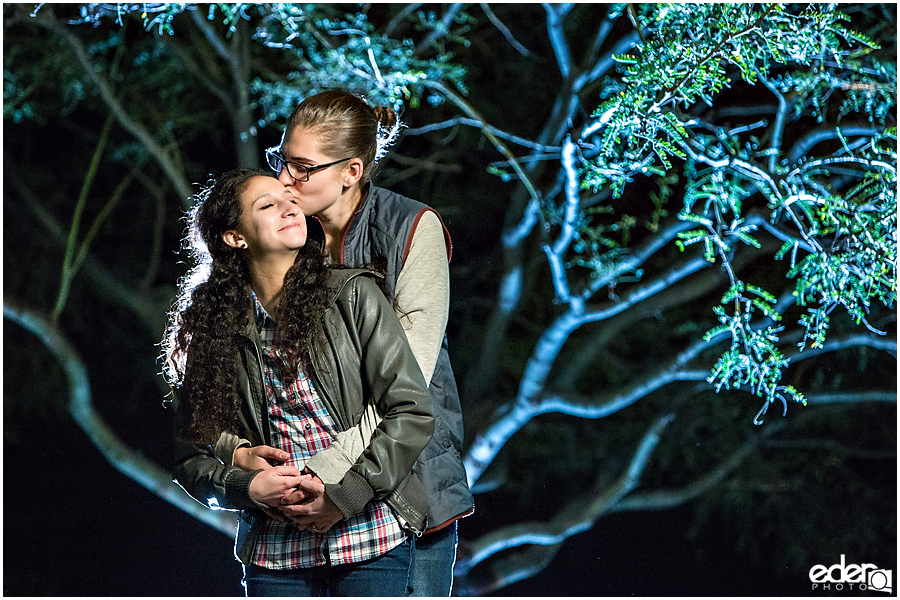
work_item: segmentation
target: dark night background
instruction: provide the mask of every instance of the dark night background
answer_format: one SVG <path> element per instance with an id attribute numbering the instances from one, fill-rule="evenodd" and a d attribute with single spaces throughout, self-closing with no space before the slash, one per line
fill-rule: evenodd
<path id="1" fill-rule="evenodd" d="M 233 558 L 233 541 L 166 503 L 111 468 L 75 425 L 63 423 L 46 432 L 46 443 L 4 445 L 4 596 L 228 596 L 243 595 L 240 564 Z M 697 596 L 779 596 L 812 595 L 807 573 L 759 573 L 747 567 L 744 558 L 732 549 L 728 539 L 710 538 L 693 543 L 689 540 L 690 506 L 673 510 L 606 517 L 591 531 L 572 538 L 544 573 L 494 594 L 502 596 Z M 61 462 L 72 467 L 53 469 L 46 466 Z M 460 530 L 463 537 L 470 526 L 465 520 Z"/>
<path id="2" fill-rule="evenodd" d="M 493 593 L 500 596 L 884 596 L 880 592 L 812 591 L 808 573 L 814 564 L 870 562 L 894 572 L 897 591 L 897 403 L 877 402 L 852 406 L 789 407 L 790 437 L 825 441 L 813 449 L 768 447 L 713 490 L 676 508 L 604 514 L 590 530 L 567 539 L 551 563 L 535 576 Z M 232 539 L 184 513 L 113 468 L 66 411 L 67 382 L 57 361 L 32 334 L 4 319 L 4 430 L 3 595 L 8 596 L 243 596 Z M 180 199 L 152 161 L 146 161 L 143 182 L 115 210 L 91 247 L 91 261 L 75 279 L 59 326 L 87 364 L 95 406 L 118 437 L 159 465 L 169 465 L 169 412 L 162 406 L 166 387 L 156 371 L 164 310 L 185 267 L 177 250 L 182 229 Z M 30 95 L 41 114 L 18 122 L 4 114 L 4 297 L 49 314 L 58 292 L 65 233 L 107 111 L 57 31 L 29 21 L 16 6 L 4 5 L 4 79 L 36 80 Z M 543 519 L 570 496 L 592 489 L 598 473 L 617 473 L 624 459 L 614 451 L 631 448 L 649 421 L 670 403 L 679 404 L 678 428 L 642 480 L 643 489 L 683 486 L 760 429 L 750 423 L 758 407 L 755 397 L 684 384 L 667 386 L 623 412 L 594 422 L 550 414 L 531 421 L 496 460 L 512 483 L 476 496 L 477 514 L 460 522 L 460 538 L 468 541 L 516 519 Z M 510 216 L 514 185 L 487 173 L 484 166 L 500 159 L 475 127 L 402 138 L 381 176 L 391 188 L 437 207 L 454 238 L 449 336 L 451 359 L 461 386 L 481 356 L 481 340 L 503 265 L 499 237 Z M 536 136 L 560 88 L 540 4 L 492 6 L 533 56 L 523 59 L 481 15 L 455 57 L 467 70 L 468 99 L 489 122 L 520 135 Z M 123 69 L 120 93 L 135 118 L 178 148 L 187 180 L 195 182 L 234 166 L 238 160 L 226 110 L 188 74 L 179 82 L 164 74 L 171 54 L 144 49 L 151 38 L 134 20 L 124 35 L 135 74 Z M 617 335 L 577 391 L 596 391 L 616 377 L 637 377 L 663 357 L 682 351 L 688 337 L 708 326 L 709 310 L 722 294 L 721 286 L 680 306 L 643 315 Z M 529 289 L 499 356 L 493 391 L 462 398 L 470 436 L 514 390 L 535 340 L 557 311 L 538 242 L 525 247 Z M 896 389 L 896 357 L 863 348 L 804 362 L 796 374 L 803 382 L 844 389 Z M 99 199 L 88 205 L 86 223 L 124 175 L 128 157 L 137 155 L 132 137 L 116 125 L 95 185 Z M 132 311 L 96 286 L 94 266 L 107 266 L 158 311 L 158 334 L 150 335 Z M 851 5 L 847 11 L 864 23 L 882 22 L 879 42 L 896 53 L 896 15 L 882 5 Z M 772 102 L 765 92 L 738 84 L 723 93 L 721 105 L 754 106 Z M 411 129 L 460 114 L 447 105 L 409 110 L 404 117 Z M 566 32 L 573 38 L 603 17 L 607 7 L 579 5 Z M 620 202 L 630 210 L 646 213 L 650 184 L 638 179 Z M 108 20 L 99 29 L 84 25 L 68 28 L 97 46 L 114 27 Z M 423 155 L 449 168 L 399 176 Z M 276 145 L 281 131 L 273 125 L 259 130 L 257 147 Z M 196 34 L 188 20 L 175 20 L 174 44 Z M 371 21 L 386 22 L 399 8 L 375 5 Z M 160 244 L 155 271 L 146 267 L 149 246 Z M 580 331 L 569 344 L 588 348 L 593 338 Z M 893 308 L 881 314 L 896 339 Z M 73 5 L 54 5 L 57 14 L 76 15 Z M 851 327 L 845 315 L 834 317 L 835 329 Z M 775 269 L 764 260 L 749 266 L 759 272 Z M 798 135 L 815 124 L 810 120 L 793 125 Z M 47 225 L 41 214 L 55 218 L 63 234 Z M 543 172 L 541 184 L 551 188 L 555 173 Z M 779 410 L 772 410 L 767 424 L 783 421 Z M 178 137 L 162 131 L 174 121 Z M 157 205 L 148 190 L 162 191 Z"/>

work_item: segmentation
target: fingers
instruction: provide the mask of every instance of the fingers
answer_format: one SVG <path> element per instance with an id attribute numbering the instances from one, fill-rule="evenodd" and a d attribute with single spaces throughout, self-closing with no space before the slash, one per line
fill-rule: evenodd
<path id="1" fill-rule="evenodd" d="M 330 530 L 334 524 L 335 523 L 329 523 L 327 524 L 322 524 L 317 527 L 317 528 L 313 530 L 319 533 L 323 533 L 326 532 Z"/>
<path id="2" fill-rule="evenodd" d="M 264 445 L 253 448 L 258 457 L 283 462 L 289 459 L 290 457 L 289 453 L 284 450 Z"/>
<path id="3" fill-rule="evenodd" d="M 316 476 L 302 475 L 297 487 L 303 491 L 316 495 L 321 495 L 325 493 L 324 482 Z"/>
<path id="4" fill-rule="evenodd" d="M 292 486 L 300 485 L 299 484 L 301 481 L 301 474 L 295 467 L 291 466 L 283 465 L 284 466 L 273 467 L 271 470 L 273 473 L 283 477 L 290 477 L 296 479 L 296 483 L 292 484 Z"/>
<path id="5" fill-rule="evenodd" d="M 298 504 L 284 505 L 280 507 L 280 510 L 286 517 L 299 524 L 302 522 L 307 522 L 312 520 L 311 514 L 312 515 L 316 513 L 316 509 L 309 503 L 302 504 Z"/>
<path id="6" fill-rule="evenodd" d="M 289 493 L 282 497 L 281 501 L 282 505 L 288 505 L 297 504 L 303 502 L 309 498 L 309 495 L 305 492 L 301 490 L 297 489 L 292 489 Z"/>
<path id="7" fill-rule="evenodd" d="M 311 531 L 315 533 L 327 533 L 340 519 L 336 520 L 310 519 L 297 519 L 298 529 Z"/>

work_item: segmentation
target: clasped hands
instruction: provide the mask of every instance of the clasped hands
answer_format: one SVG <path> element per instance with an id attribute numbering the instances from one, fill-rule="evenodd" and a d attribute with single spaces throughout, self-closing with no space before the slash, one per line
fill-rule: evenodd
<path id="1" fill-rule="evenodd" d="M 322 533 L 328 531 L 332 526 L 343 518 L 342 513 L 326 495 L 324 484 L 320 478 L 306 468 L 302 472 L 291 466 L 273 466 L 270 461 L 283 462 L 289 458 L 289 453 L 269 446 L 262 445 L 253 447 L 240 447 L 234 453 L 233 465 L 248 471 L 265 469 L 253 478 L 249 492 L 253 499 L 269 507 L 264 510 L 268 516 L 281 522 L 289 520 L 295 523 L 299 529 Z"/>

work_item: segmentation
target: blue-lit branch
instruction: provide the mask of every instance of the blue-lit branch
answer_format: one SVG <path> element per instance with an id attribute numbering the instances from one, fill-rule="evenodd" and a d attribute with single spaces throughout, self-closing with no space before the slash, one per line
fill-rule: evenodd
<path id="1" fill-rule="evenodd" d="M 531 140 L 505 132 L 491 125 L 476 119 L 460 117 L 456 117 L 439 122 L 415 128 L 411 128 L 404 130 L 407 135 L 419 135 L 459 125 L 465 125 L 488 131 L 489 131 L 498 138 L 507 140 L 524 147 L 550 154 L 552 156 L 558 157 L 561 149 L 559 146 L 551 146 L 539 144 Z"/>
<path id="2" fill-rule="evenodd" d="M 570 502 L 546 522 L 521 523 L 497 529 L 477 540 L 471 550 L 471 555 L 460 560 L 456 569 L 457 576 L 466 574 L 476 565 L 505 550 L 519 548 L 518 552 L 497 557 L 487 568 L 491 576 L 481 585 L 466 585 L 469 595 L 483 595 L 531 576 L 542 568 L 555 556 L 565 539 L 592 528 L 602 516 L 621 512 L 671 509 L 695 499 L 724 482 L 761 448 L 789 449 L 804 448 L 812 450 L 838 452 L 864 458 L 891 458 L 896 452 L 864 451 L 819 440 L 811 440 L 806 444 L 792 440 L 774 442 L 769 439 L 787 427 L 786 421 L 771 424 L 747 440 L 708 471 L 693 481 L 681 487 L 643 490 L 637 488 L 638 478 L 647 465 L 664 426 L 664 419 L 656 422 L 646 435 L 627 469 L 617 481 L 599 493 Z M 832 404 L 897 403 L 896 392 L 856 392 L 809 395 L 808 403 L 817 405 Z M 523 549 L 526 544 L 540 547 Z"/>
<path id="3" fill-rule="evenodd" d="M 544 248 L 550 267 L 557 299 L 564 303 L 571 303 L 576 300 L 571 296 L 569 283 L 563 258 L 574 238 L 576 230 L 576 223 L 579 217 L 580 203 L 580 182 L 575 163 L 577 149 L 568 136 L 563 142 L 562 163 L 565 174 L 565 204 L 562 228 L 559 236 L 553 244 L 545 243 Z M 580 297 L 574 310 L 579 311 Z"/>
<path id="4" fill-rule="evenodd" d="M 603 56 L 599 56 L 603 44 L 615 24 L 615 19 L 607 17 L 599 25 L 589 58 L 582 67 L 572 62 L 565 36 L 564 17 L 575 5 L 560 6 L 547 3 L 543 5 L 546 15 L 547 30 L 561 74 L 568 82 L 560 87 L 552 109 L 537 139 L 537 145 L 552 147 L 560 143 L 580 112 L 584 110 L 580 96 L 587 86 L 594 83 L 616 66 L 614 56 L 628 51 L 639 39 L 639 32 L 632 31 L 619 38 Z M 523 244 L 542 218 L 543 205 L 548 199 L 534 188 L 529 179 L 522 182 L 530 197 L 523 207 L 517 202 L 510 203 L 510 209 L 519 213 L 509 219 L 502 235 L 504 268 L 500 278 L 497 302 L 488 320 L 482 344 L 482 355 L 475 363 L 480 366 L 472 370 L 465 389 L 470 393 L 479 394 L 495 380 L 496 351 L 505 341 L 509 319 L 521 300 L 525 281 Z M 536 169 L 540 162 L 526 164 L 527 169 Z"/>
<path id="5" fill-rule="evenodd" d="M 520 43 L 518 41 L 509 29 L 494 13 L 490 8 L 489 4 L 485 3 L 479 3 L 480 7 L 491 22 L 503 35 L 506 40 L 521 54 L 524 56 L 528 56 L 532 53 Z"/>
<path id="6" fill-rule="evenodd" d="M 504 550 L 528 544 L 545 545 L 555 545 L 576 534 L 590 529 L 599 517 L 637 487 L 640 479 L 661 439 L 662 432 L 674 418 L 674 414 L 668 414 L 657 420 L 644 435 L 633 455 L 628 466 L 617 480 L 600 493 L 579 499 L 562 510 L 552 507 L 555 516 L 544 522 L 523 522 L 497 529 L 477 539 L 474 543 L 471 553 L 457 570 L 458 574 L 463 574 L 490 556 Z"/>
<path id="7" fill-rule="evenodd" d="M 91 61 L 82 41 L 67 28 L 58 22 L 50 10 L 46 8 L 38 14 L 37 21 L 58 35 L 68 43 L 79 62 L 98 89 L 101 96 L 121 127 L 130 133 L 147 149 L 149 156 L 156 160 L 168 177 L 180 199 L 187 207 L 192 191 L 183 172 L 176 164 L 166 149 L 159 145 L 149 131 L 129 115 L 109 83 Z"/>
<path id="8" fill-rule="evenodd" d="M 530 420 L 542 414 L 557 413 L 589 419 L 605 418 L 630 406 L 654 392 L 674 382 L 697 381 L 709 381 L 709 370 L 684 368 L 704 351 L 728 339 L 724 332 L 707 340 L 699 340 L 677 355 L 674 360 L 621 389 L 594 396 L 542 392 L 542 386 L 535 386 L 526 392 L 532 394 L 530 402 L 518 402 L 495 423 L 478 436 L 466 457 L 466 467 L 470 483 L 474 483 L 489 465 L 504 444 Z M 826 341 L 821 348 L 787 354 L 794 362 L 812 358 L 824 352 L 834 352 L 853 347 L 866 346 L 896 355 L 897 339 L 888 339 L 868 334 L 853 334 Z M 759 323 L 754 328 L 761 329 L 766 323 Z M 523 393 L 520 387 L 520 398 Z"/>
<path id="9" fill-rule="evenodd" d="M 786 425 L 785 420 L 770 425 L 760 430 L 758 435 L 748 440 L 722 462 L 699 478 L 687 485 L 678 488 L 638 491 L 624 498 L 610 508 L 609 513 L 650 510 L 663 510 L 677 507 L 698 497 L 721 483 L 734 472 L 761 446 L 781 449 L 798 447 L 797 443 L 792 440 L 776 443 L 770 440 L 773 434 L 782 431 Z M 897 392 L 854 392 L 823 394 L 811 394 L 807 396 L 808 403 L 812 405 L 843 404 L 886 403 L 897 404 Z M 833 450 L 866 454 L 848 448 L 829 445 L 827 441 L 815 440 L 808 445 L 814 450 Z M 869 453 L 882 458 L 889 456 L 896 456 L 896 452 L 886 453 Z"/>
<path id="10" fill-rule="evenodd" d="M 170 473 L 123 443 L 95 410 L 92 401 L 90 381 L 82 360 L 79 355 L 54 324 L 32 311 L 16 307 L 4 300 L 3 317 L 34 334 L 60 363 L 69 382 L 69 395 L 68 410 L 74 419 L 104 457 L 120 472 L 161 498 L 203 522 L 230 536 L 235 534 L 237 518 L 234 512 L 213 511 L 192 499 L 173 481 Z"/>
<path id="11" fill-rule="evenodd" d="M 529 421 L 535 416 L 548 412 L 562 412 L 566 403 L 564 399 L 558 398 L 547 404 L 536 401 L 545 387 L 551 369 L 563 346 L 573 331 L 586 323 L 599 321 L 615 315 L 703 268 L 709 264 L 701 259 L 697 259 L 675 269 L 662 277 L 636 290 L 626 298 L 608 308 L 585 313 L 585 305 L 577 298 L 573 299 L 568 310 L 558 317 L 545 331 L 536 345 L 523 373 L 516 398 L 507 412 L 495 422 L 479 433 L 466 455 L 465 464 L 470 484 L 474 484 L 507 441 Z M 658 381 L 651 380 L 645 385 L 636 387 L 629 396 L 639 399 L 651 391 L 676 379 L 669 379 L 665 376 L 658 376 Z"/>

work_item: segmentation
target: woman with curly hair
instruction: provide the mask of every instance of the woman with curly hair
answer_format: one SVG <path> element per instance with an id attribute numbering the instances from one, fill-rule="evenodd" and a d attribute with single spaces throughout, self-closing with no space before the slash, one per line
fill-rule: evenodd
<path id="1" fill-rule="evenodd" d="M 210 507 L 241 511 L 235 551 L 244 566 L 247 595 L 406 595 L 414 568 L 415 536 L 425 528 L 428 497 L 411 468 L 431 438 L 434 426 L 427 387 L 395 313 L 368 270 L 328 268 L 319 245 L 307 239 L 306 220 L 292 191 L 272 177 L 256 170 L 238 170 L 227 174 L 202 193 L 191 214 L 186 246 L 198 265 L 181 281 L 179 298 L 171 314 L 164 346 L 165 372 L 175 393 L 175 479 L 191 496 Z M 283 465 L 247 471 L 218 460 L 216 452 L 222 432 L 283 451 Z M 334 441 L 357 426 L 371 429 L 367 445 L 350 454 Z M 287 517 L 282 508 L 292 505 Z"/>

